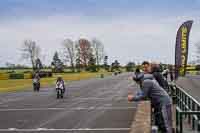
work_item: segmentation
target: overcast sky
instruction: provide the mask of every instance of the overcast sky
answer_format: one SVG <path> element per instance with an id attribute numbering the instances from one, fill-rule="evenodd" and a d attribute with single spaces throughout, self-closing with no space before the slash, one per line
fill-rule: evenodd
<path id="1" fill-rule="evenodd" d="M 0 0 L 0 66 L 4 66 L 6 62 L 9 62 L 19 64 L 27 64 L 28 62 L 22 60 L 21 57 L 20 51 L 22 44 L 25 39 L 30 39 L 35 40 L 37 44 L 41 47 L 43 56 L 42 60 L 48 65 L 51 60 L 55 50 L 60 51 L 61 49 L 61 42 L 67 38 L 74 40 L 84 37 L 91 39 L 95 37 L 102 41 L 105 46 L 105 50 L 109 57 L 110 62 L 116 59 L 118 59 L 121 64 L 125 64 L 129 61 L 137 61 L 135 62 L 146 60 L 161 61 L 167 63 L 174 63 L 174 53 L 176 33 L 177 30 L 182 23 L 187 20 L 195 20 L 190 34 L 189 55 L 189 60 L 194 54 L 195 48 L 194 44 L 200 41 L 200 0 L 136 0 Z"/>

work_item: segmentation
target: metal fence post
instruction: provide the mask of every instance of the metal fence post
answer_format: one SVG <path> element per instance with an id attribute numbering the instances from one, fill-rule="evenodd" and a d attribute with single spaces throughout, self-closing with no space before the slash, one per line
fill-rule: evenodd
<path id="1" fill-rule="evenodd" d="M 197 122 L 198 120 L 197 130 L 200 131 L 200 115 L 197 115 L 198 119 Z M 197 111 L 200 111 L 200 106 L 198 106 L 197 109 Z"/>
<path id="2" fill-rule="evenodd" d="M 198 125 L 197 130 L 200 131 L 200 120 L 198 120 Z"/>
<path id="3" fill-rule="evenodd" d="M 186 96 L 187 95 L 183 94 L 184 101 L 183 104 L 184 108 L 183 106 L 183 111 L 187 111 L 187 109 L 186 104 L 187 106 L 186 100 Z M 184 117 L 185 119 L 187 115 L 185 113 Z"/>
<path id="4" fill-rule="evenodd" d="M 195 127 L 195 119 L 193 115 L 192 117 L 192 128 L 194 131 Z M 192 109 L 194 112 L 195 108 L 195 104 L 193 100 L 192 102 Z"/>
<path id="5" fill-rule="evenodd" d="M 190 111 L 191 109 L 191 100 L 192 99 L 188 98 L 188 105 Z M 191 115 L 189 115 L 188 118 L 188 123 L 191 124 Z"/>
<path id="6" fill-rule="evenodd" d="M 179 114 L 177 108 L 176 109 L 176 133 L 180 132 L 179 131 L 178 129 L 179 125 Z"/>
<path id="7" fill-rule="evenodd" d="M 182 117 L 182 113 L 180 112 L 179 116 L 180 120 L 180 133 L 183 133 L 183 122 L 181 121 L 183 121 Z"/>

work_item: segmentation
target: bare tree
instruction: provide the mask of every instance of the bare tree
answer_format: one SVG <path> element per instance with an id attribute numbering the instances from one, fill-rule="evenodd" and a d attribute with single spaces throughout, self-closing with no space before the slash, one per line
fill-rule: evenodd
<path id="1" fill-rule="evenodd" d="M 63 48 L 63 52 L 65 60 L 65 61 L 69 61 L 72 68 L 73 73 L 75 70 L 75 64 L 74 66 L 76 59 L 75 46 L 74 42 L 70 39 L 66 39 L 63 41 L 63 45 L 62 43 L 64 50 Z"/>
<path id="2" fill-rule="evenodd" d="M 86 39 L 79 39 L 77 44 L 76 45 L 77 57 L 79 58 L 81 65 L 85 67 L 85 69 L 88 65 L 88 63 L 92 55 L 93 55 L 92 50 L 91 43 Z"/>
<path id="3" fill-rule="evenodd" d="M 105 55 L 104 51 L 104 47 L 101 41 L 95 38 L 93 39 L 92 40 L 92 45 L 94 52 L 94 53 L 96 60 L 96 64 L 99 66 L 100 63 L 103 59 Z"/>
<path id="4" fill-rule="evenodd" d="M 35 64 L 36 66 L 35 62 L 37 58 L 38 59 L 40 55 L 41 50 L 39 46 L 37 46 L 35 41 L 31 40 L 25 40 L 22 47 L 21 52 L 22 50 L 22 58 L 28 60 L 30 60 L 32 65 L 32 68 L 35 69 Z"/>

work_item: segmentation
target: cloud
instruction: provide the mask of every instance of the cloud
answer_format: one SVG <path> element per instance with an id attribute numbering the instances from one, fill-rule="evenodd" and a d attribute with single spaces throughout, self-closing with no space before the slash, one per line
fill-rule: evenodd
<path id="1" fill-rule="evenodd" d="M 153 60 L 165 62 L 170 63 L 174 63 L 174 48 L 175 42 L 176 32 L 180 24 L 184 21 L 188 19 L 196 19 L 195 23 L 192 29 L 190 41 L 191 44 L 198 42 L 198 37 L 200 33 L 198 31 L 200 25 L 197 23 L 199 21 L 197 17 L 190 17 L 186 16 L 180 17 L 167 17 L 169 18 L 154 16 L 133 16 L 129 14 L 125 16 L 115 16 L 111 18 L 101 19 L 97 19 L 93 17 L 78 15 L 69 16 L 61 15 L 57 15 L 42 17 L 38 17 L 19 19 L 13 19 L 11 22 L 11 18 L 0 23 L 0 37 L 1 35 L 0 44 L 0 66 L 4 65 L 7 60 L 14 63 L 20 63 L 22 64 L 27 62 L 20 60 L 20 49 L 24 39 L 32 39 L 36 41 L 38 45 L 42 48 L 42 54 L 45 55 L 45 64 L 49 64 L 55 51 L 61 51 L 61 43 L 65 38 L 69 38 L 76 40 L 81 37 L 86 37 L 90 39 L 94 37 L 98 38 L 103 42 L 105 46 L 106 52 L 110 58 L 110 62 L 117 58 L 121 63 L 121 64 L 125 64 L 129 61 Z M 195 48 L 192 46 L 190 51 Z"/>

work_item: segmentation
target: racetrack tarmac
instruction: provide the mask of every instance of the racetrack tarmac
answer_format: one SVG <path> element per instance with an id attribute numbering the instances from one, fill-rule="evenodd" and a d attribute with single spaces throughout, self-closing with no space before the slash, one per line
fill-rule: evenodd
<path id="1" fill-rule="evenodd" d="M 127 98 L 128 92 L 136 91 L 136 87 L 133 81 L 128 80 L 130 73 L 120 75 L 107 77 L 102 79 L 94 79 L 79 81 L 72 82 L 66 85 L 67 90 L 65 94 L 64 99 L 56 99 L 56 93 L 54 88 L 43 88 L 39 93 L 29 90 L 22 92 L 12 93 L 8 93 L 0 94 L 0 132 L 5 133 L 20 133 L 24 132 L 39 133 L 128 133 L 130 129 L 134 116 L 137 107 L 137 103 L 128 103 Z"/>
<path id="2" fill-rule="evenodd" d="M 200 103 L 200 75 L 186 75 L 186 77 L 181 77 L 177 80 L 179 81 L 176 81 L 176 84 L 183 88 L 184 88 L 185 91 L 194 98 Z"/>

